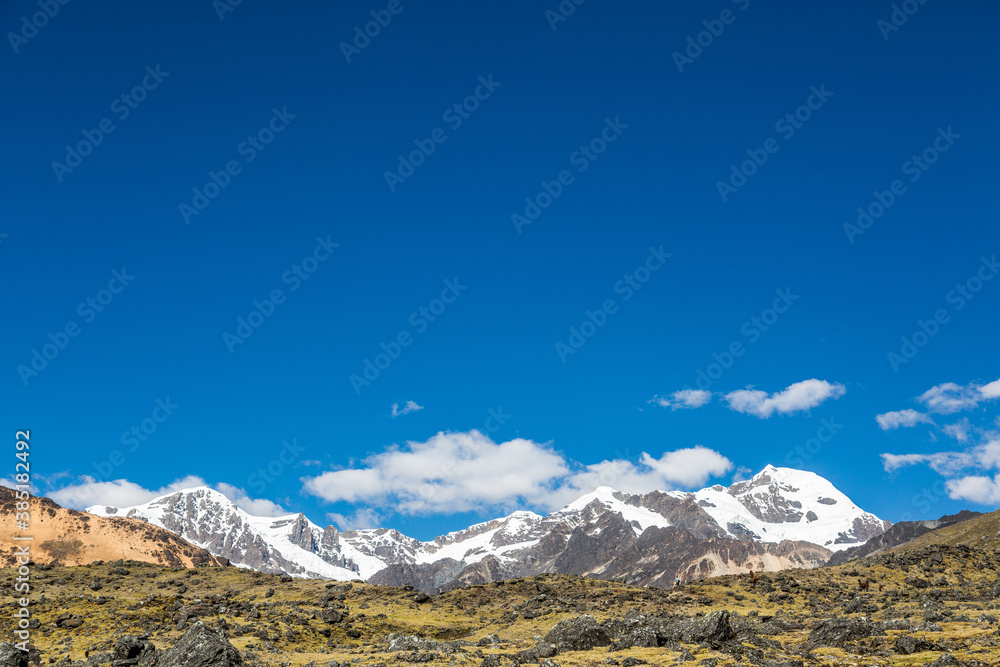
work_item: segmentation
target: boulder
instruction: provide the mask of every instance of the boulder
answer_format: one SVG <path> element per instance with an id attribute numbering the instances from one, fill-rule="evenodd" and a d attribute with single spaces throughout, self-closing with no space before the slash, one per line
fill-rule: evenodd
<path id="1" fill-rule="evenodd" d="M 169 649 L 163 652 L 156 664 L 157 667 L 243 667 L 242 655 L 225 639 L 205 626 L 203 622 L 199 621 L 194 623 L 181 639 Z"/>
<path id="2" fill-rule="evenodd" d="M 899 636 L 894 643 L 894 649 L 897 654 L 905 655 L 909 655 L 920 652 L 932 650 L 937 651 L 944 650 L 941 646 L 933 642 L 928 641 L 922 638 L 910 636 Z"/>
<path id="3" fill-rule="evenodd" d="M 731 640 L 736 636 L 730 622 L 730 613 L 725 610 L 710 613 L 702 617 L 697 617 L 683 621 L 672 627 L 667 634 L 667 638 L 687 643 L 719 643 Z"/>
<path id="4" fill-rule="evenodd" d="M 144 636 L 139 637 L 130 635 L 126 635 L 116 641 L 113 648 L 113 667 L 125 667 L 133 665 L 140 667 L 156 664 L 156 647 Z"/>
<path id="5" fill-rule="evenodd" d="M 18 649 L 12 644 L 4 642 L 0 644 L 0 667 L 29 667 L 28 654 Z"/>
<path id="6" fill-rule="evenodd" d="M 588 650 L 598 646 L 608 646 L 611 641 L 607 631 L 591 615 L 583 615 L 578 617 L 564 620 L 555 625 L 544 637 L 545 642 L 555 645 L 558 651 Z"/>
<path id="7" fill-rule="evenodd" d="M 842 647 L 844 642 L 879 635 L 885 634 L 878 625 L 864 618 L 855 619 L 841 618 L 836 618 L 823 621 L 811 632 L 807 641 L 807 647 L 814 648 L 819 646 Z"/>

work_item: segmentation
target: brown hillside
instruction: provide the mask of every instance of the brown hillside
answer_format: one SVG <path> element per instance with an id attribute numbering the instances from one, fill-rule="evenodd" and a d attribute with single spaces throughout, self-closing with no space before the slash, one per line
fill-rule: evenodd
<path id="1" fill-rule="evenodd" d="M 30 529 L 25 533 L 15 530 L 15 492 L 5 487 L 0 488 L 0 567 L 15 566 L 13 534 L 32 535 L 33 541 L 16 544 L 31 544 L 31 558 L 36 563 L 52 563 L 70 566 L 85 564 L 100 560 L 130 560 L 175 567 L 192 567 L 200 565 L 222 566 L 229 564 L 166 530 L 136 519 L 98 517 L 74 510 L 63 508 L 48 498 L 32 497 L 30 501 Z"/>
<path id="2" fill-rule="evenodd" d="M 952 545 L 950 546 L 963 545 L 986 549 L 1000 549 L 1000 510 L 931 531 L 897 548 L 902 549 L 918 548 L 935 544 Z"/>

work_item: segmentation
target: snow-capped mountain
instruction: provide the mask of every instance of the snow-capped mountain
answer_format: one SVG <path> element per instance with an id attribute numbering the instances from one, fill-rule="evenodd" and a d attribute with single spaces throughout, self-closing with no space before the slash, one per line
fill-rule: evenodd
<path id="1" fill-rule="evenodd" d="M 783 540 L 799 540 L 815 543 L 834 551 L 850 548 L 884 532 L 891 524 L 861 509 L 827 480 L 813 472 L 769 466 L 749 480 L 736 483 L 727 488 L 718 485 L 693 493 L 698 503 L 729 535 L 742 539 L 749 538 L 757 541 L 776 542 Z"/>
<path id="2" fill-rule="evenodd" d="M 321 528 L 299 513 L 280 517 L 253 517 L 216 490 L 202 487 L 176 492 L 132 508 L 92 507 L 86 511 L 96 515 L 140 518 L 168 530 L 238 566 L 305 577 L 369 580 L 389 584 L 412 583 L 426 590 L 545 572 L 568 572 L 603 577 L 616 577 L 653 585 L 671 583 L 676 573 L 691 578 L 738 571 L 822 565 L 834 551 L 848 549 L 882 533 L 892 524 L 860 509 L 826 479 L 809 472 L 769 466 L 752 478 L 726 487 L 718 485 L 695 492 L 654 492 L 633 496 L 602 486 L 545 517 L 523 510 L 424 542 L 389 529 L 341 531 L 332 526 Z"/>

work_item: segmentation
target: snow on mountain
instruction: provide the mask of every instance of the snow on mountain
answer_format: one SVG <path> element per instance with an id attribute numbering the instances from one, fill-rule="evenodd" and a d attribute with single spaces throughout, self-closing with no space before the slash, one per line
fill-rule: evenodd
<path id="1" fill-rule="evenodd" d="M 614 512 L 620 514 L 630 524 L 638 536 L 651 526 L 668 527 L 672 524 L 667 518 L 655 511 L 638 505 L 632 505 L 625 502 L 628 496 L 610 487 L 602 486 L 570 503 L 560 510 L 549 516 L 553 519 L 563 520 L 571 524 L 581 524 L 593 518 L 587 516 L 588 511 L 597 516 L 606 512 Z"/>
<path id="2" fill-rule="evenodd" d="M 609 516 L 630 526 L 636 537 L 651 528 L 680 528 L 700 537 L 725 536 L 752 542 L 777 543 L 785 540 L 809 542 L 833 551 L 844 550 L 882 533 L 890 524 L 862 510 L 824 478 L 809 472 L 768 466 L 752 478 L 726 487 L 718 485 L 695 492 L 655 492 L 640 496 L 622 493 L 602 486 L 545 517 L 522 510 L 423 542 L 389 529 L 338 531 L 333 525 L 322 529 L 301 514 L 272 517 L 251 516 L 218 491 L 205 487 L 183 490 L 132 508 L 92 507 L 87 509 L 92 515 L 138 517 L 172 532 L 218 556 L 228 558 L 232 564 L 268 572 L 286 572 L 294 576 L 327 578 L 339 580 L 366 579 L 390 566 L 423 567 L 454 561 L 459 569 L 485 561 L 517 567 L 519 563 L 538 561 L 540 544 L 545 542 L 546 554 L 578 530 L 597 540 Z"/>
<path id="3" fill-rule="evenodd" d="M 239 508 L 223 494 L 208 487 L 196 487 L 157 498 L 145 504 L 129 508 L 93 506 L 85 511 L 100 516 L 119 516 L 141 519 L 170 531 L 218 556 L 225 557 L 234 565 L 270 572 L 286 572 L 295 576 L 327 578 L 341 580 L 367 577 L 383 567 L 384 563 L 351 549 L 341 549 L 335 528 L 322 529 L 310 522 L 302 514 L 277 517 L 253 516 Z"/>
<path id="4" fill-rule="evenodd" d="M 892 524 L 862 510 L 827 480 L 814 473 L 769 465 L 749 480 L 736 483 L 727 488 L 718 485 L 693 493 L 699 504 L 727 533 L 737 538 L 766 542 L 789 540 L 809 541 L 835 551 L 847 549 L 880 534 Z"/>

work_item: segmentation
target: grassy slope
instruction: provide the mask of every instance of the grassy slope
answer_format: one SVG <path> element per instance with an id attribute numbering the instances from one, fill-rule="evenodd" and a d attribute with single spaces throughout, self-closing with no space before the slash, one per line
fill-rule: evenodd
<path id="1" fill-rule="evenodd" d="M 183 633 L 175 628 L 177 606 L 200 608 L 210 628 L 225 622 L 231 642 L 241 650 L 250 649 L 270 664 L 360 660 L 360 665 L 396 661 L 396 655 L 380 654 L 380 645 L 390 631 L 443 640 L 460 638 L 473 641 L 494 632 L 507 644 L 481 651 L 510 653 L 530 647 L 558 621 L 588 612 L 599 619 L 622 616 L 630 609 L 686 615 L 725 609 L 745 615 L 754 612 L 802 621 L 807 628 L 775 636 L 786 648 L 766 651 L 769 659 L 801 659 L 795 652 L 816 620 L 844 614 L 842 606 L 857 594 L 857 577 L 868 577 L 875 583 L 865 597 L 881 609 L 868 615 L 876 620 L 901 617 L 924 623 L 924 592 L 905 585 L 906 576 L 946 577 L 953 594 L 942 598 L 950 614 L 976 617 L 999 604 L 974 601 L 967 593 L 996 579 L 1000 552 L 947 550 L 940 563 L 920 563 L 903 572 L 878 556 L 834 568 L 774 572 L 755 585 L 744 577 L 728 576 L 705 580 L 674 591 L 630 587 L 616 583 L 555 574 L 452 591 L 421 605 L 412 601 L 414 591 L 354 583 L 340 602 L 348 610 L 345 621 L 330 626 L 315 616 L 322 610 L 322 597 L 338 593 L 328 582 L 316 580 L 279 581 L 278 577 L 235 568 L 204 568 L 181 570 L 140 563 L 124 563 L 130 574 L 116 574 L 112 563 L 34 571 L 35 614 L 42 626 L 33 635 L 46 660 L 66 655 L 83 660 L 84 651 L 107 651 L 118 635 L 148 633 L 159 648 L 167 648 Z M 948 618 L 938 622 L 945 630 L 928 637 L 951 646 L 956 657 L 1000 665 L 996 625 Z M 604 647 L 593 651 L 561 654 L 555 658 L 562 667 L 598 664 L 610 655 L 618 660 L 631 655 L 656 664 L 672 663 L 679 653 L 662 649 L 636 648 L 610 654 Z M 842 649 L 824 648 L 813 652 L 822 664 L 915 665 L 930 663 L 939 652 L 884 658 L 854 656 Z M 83 617 L 85 623 L 77 629 L 58 629 L 51 623 L 67 612 Z M 691 645 L 696 658 L 719 657 L 719 667 L 735 664 L 729 655 Z M 470 653 L 457 655 L 458 664 L 480 664 L 477 647 L 467 647 Z M 887 637 L 863 640 L 891 650 L 892 640 L 903 631 L 888 631 Z M 0 570 L 0 582 L 6 591 L 13 585 L 13 570 Z M 9 617 L 13 601 L 8 597 L 0 615 Z M 89 585 L 95 579 L 104 586 L 96 593 Z M 258 610 L 260 619 L 247 618 L 252 606 Z M 111 599 L 99 604 L 98 595 Z"/>
<path id="2" fill-rule="evenodd" d="M 903 546 L 906 549 L 921 547 L 933 544 L 947 544 L 951 545 L 962 544 L 979 548 L 1000 549 L 1000 511 L 996 511 L 946 527 L 941 528 L 921 536 Z"/>

